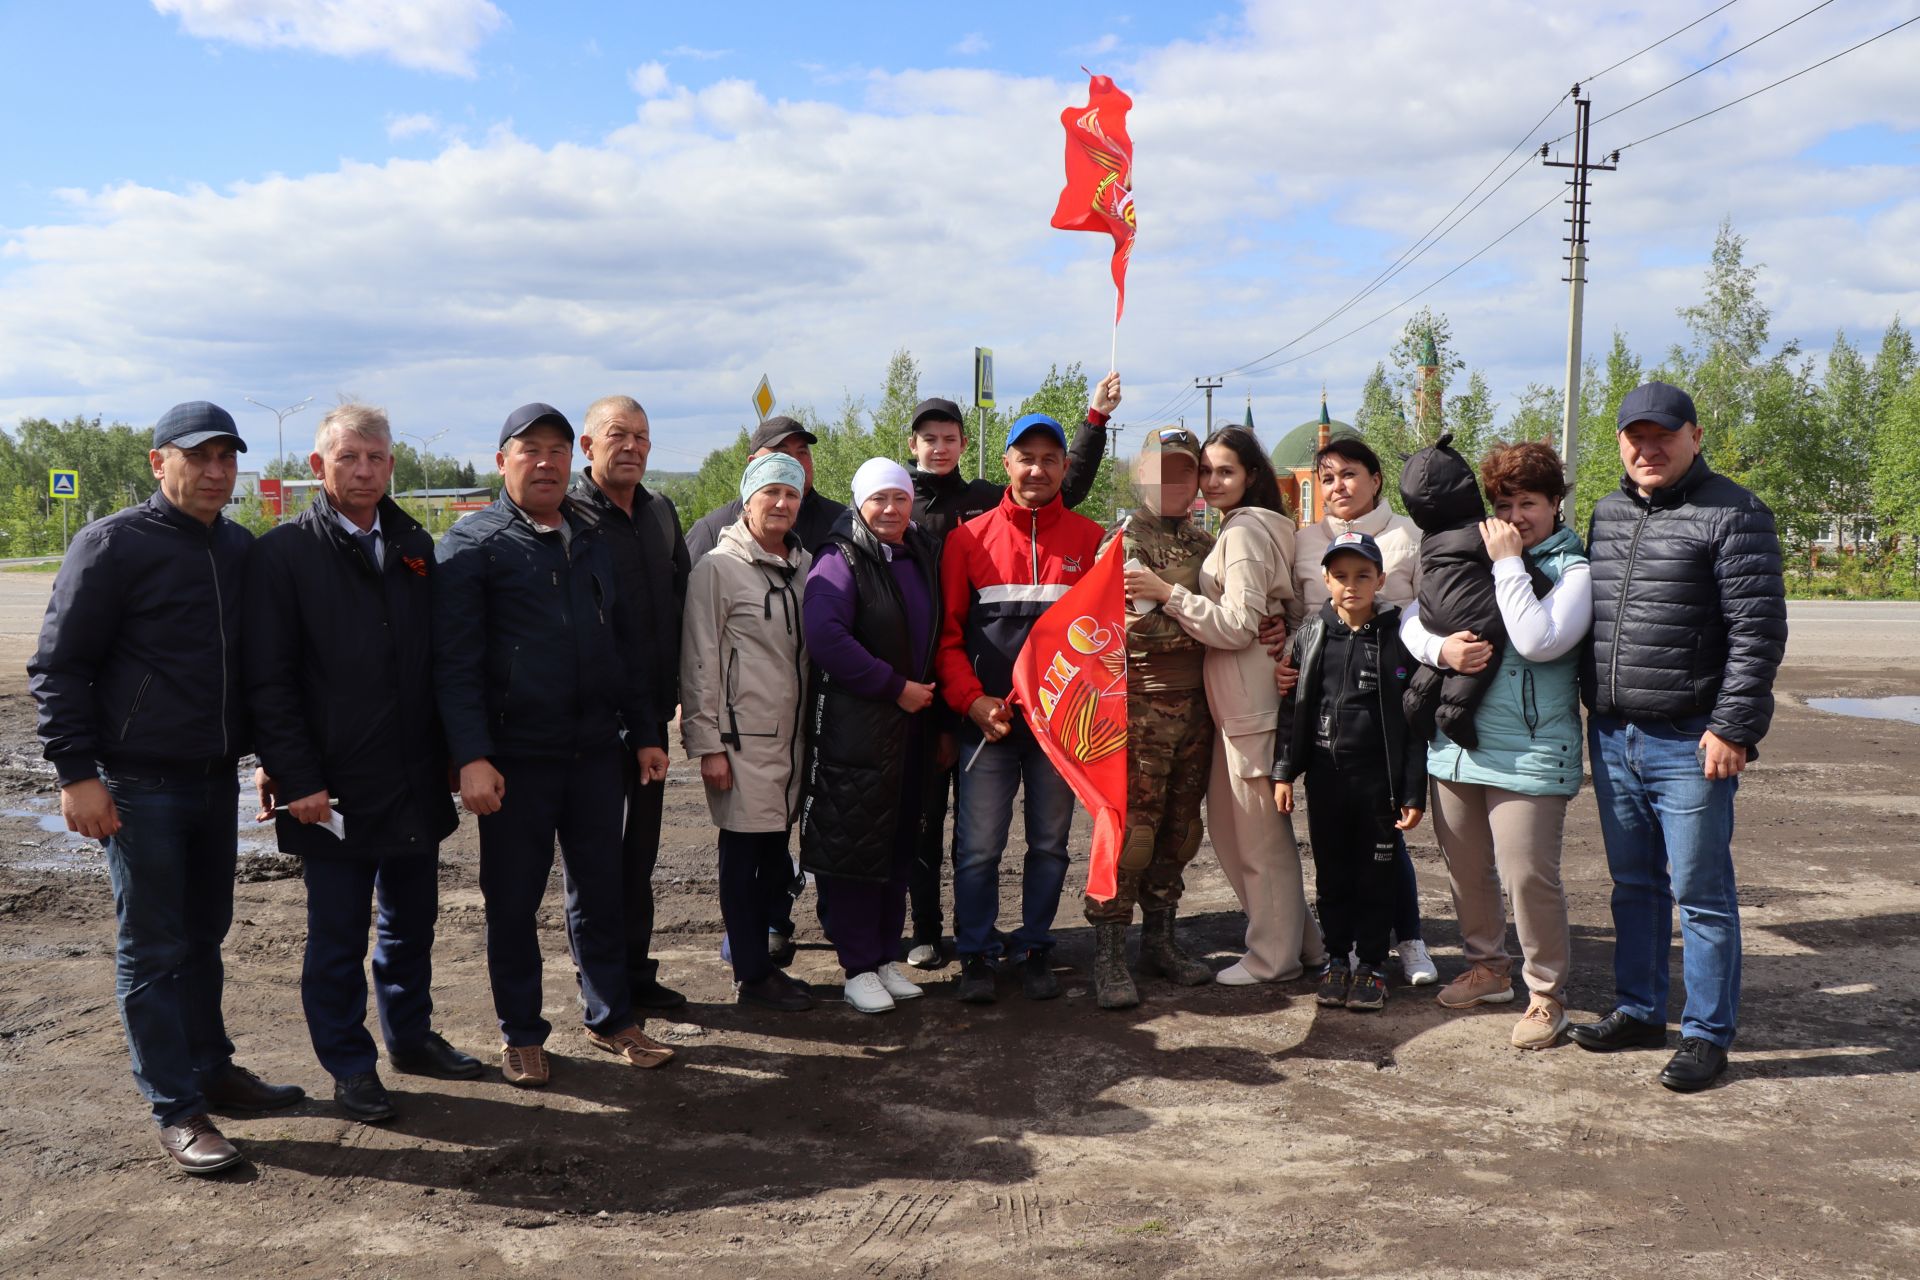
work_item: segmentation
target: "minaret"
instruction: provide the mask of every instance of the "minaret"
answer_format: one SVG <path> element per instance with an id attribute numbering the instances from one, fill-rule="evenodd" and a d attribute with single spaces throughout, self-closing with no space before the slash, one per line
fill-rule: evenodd
<path id="1" fill-rule="evenodd" d="M 1327 391 L 1323 382 L 1319 423 L 1317 437 L 1317 450 L 1325 450 L 1331 442 L 1331 424 L 1327 404 Z"/>
<path id="2" fill-rule="evenodd" d="M 1437 438 L 1442 421 L 1441 390 L 1438 382 L 1439 360 L 1431 329 L 1425 333 L 1415 399 L 1415 429 L 1422 440 Z"/>
<path id="3" fill-rule="evenodd" d="M 1254 419 L 1251 406 L 1251 395 L 1249 390 L 1246 396 L 1246 408 L 1244 425 L 1249 432 L 1255 430 Z"/>

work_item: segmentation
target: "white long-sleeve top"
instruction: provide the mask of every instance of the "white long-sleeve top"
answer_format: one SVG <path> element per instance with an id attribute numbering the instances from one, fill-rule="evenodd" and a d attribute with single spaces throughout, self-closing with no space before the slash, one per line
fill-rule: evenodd
<path id="1" fill-rule="evenodd" d="M 1521 657 L 1534 662 L 1548 662 L 1572 651 L 1590 631 L 1593 616 L 1592 579 L 1587 562 L 1572 563 L 1545 597 L 1536 598 L 1522 557 L 1512 556 L 1493 562 L 1496 600 L 1510 641 Z M 1433 634 L 1420 620 L 1417 600 L 1402 611 L 1401 637 L 1410 654 L 1434 667 L 1444 667 L 1439 653 L 1446 637 Z"/>

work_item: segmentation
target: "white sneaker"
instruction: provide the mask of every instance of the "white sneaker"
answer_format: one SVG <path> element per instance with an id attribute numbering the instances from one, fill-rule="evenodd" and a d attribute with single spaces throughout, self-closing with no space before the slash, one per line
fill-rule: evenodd
<path id="1" fill-rule="evenodd" d="M 890 1011 L 895 1007 L 894 1000 L 875 972 L 864 972 L 847 980 L 844 987 L 844 1000 L 860 1012 L 874 1014 Z"/>
<path id="2" fill-rule="evenodd" d="M 1397 946 L 1397 955 L 1406 978 L 1414 986 L 1432 985 L 1438 982 L 1438 971 L 1423 940 L 1401 940 Z"/>
<path id="3" fill-rule="evenodd" d="M 1218 984 L 1229 986 L 1243 986 L 1260 984 L 1261 980 L 1254 976 L 1240 960 L 1215 974 L 1214 981 Z"/>
<path id="4" fill-rule="evenodd" d="M 921 987 L 901 971 L 896 963 L 889 962 L 880 966 L 877 972 L 877 977 L 887 993 L 896 1001 L 918 998 L 923 995 Z"/>

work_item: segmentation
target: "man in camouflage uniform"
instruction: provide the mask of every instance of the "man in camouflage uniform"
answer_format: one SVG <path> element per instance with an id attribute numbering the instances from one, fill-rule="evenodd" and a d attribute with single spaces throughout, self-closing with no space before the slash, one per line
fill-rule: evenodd
<path id="1" fill-rule="evenodd" d="M 1210 981 L 1210 967 L 1181 951 L 1174 932 L 1175 911 L 1183 889 L 1183 871 L 1199 848 L 1202 836 L 1201 807 L 1211 763 L 1213 728 L 1203 684 L 1204 647 L 1157 607 L 1136 601 L 1127 626 L 1129 768 L 1126 827 L 1113 899 L 1103 902 L 1087 897 L 1084 912 L 1096 935 L 1095 985 L 1099 1007 L 1114 1009 L 1137 1005 L 1140 995 L 1126 964 L 1124 941 L 1137 902 L 1142 912 L 1142 968 L 1188 986 Z M 1149 432 L 1136 473 L 1142 504 L 1105 541 L 1125 537 L 1125 555 L 1166 580 L 1197 592 L 1200 568 L 1215 540 L 1192 517 L 1201 453 L 1199 438 L 1182 427 Z"/>

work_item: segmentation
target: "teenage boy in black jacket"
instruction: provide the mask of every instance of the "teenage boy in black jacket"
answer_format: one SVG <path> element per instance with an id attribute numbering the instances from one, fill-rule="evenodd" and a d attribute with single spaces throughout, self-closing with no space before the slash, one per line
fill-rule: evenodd
<path id="1" fill-rule="evenodd" d="M 276 831 L 280 850 L 301 856 L 307 895 L 307 937 L 301 976 L 302 1005 L 316 1056 L 335 1081 L 335 1102 L 351 1117 L 369 1123 L 392 1118 L 395 1106 L 376 1072 L 376 1044 L 366 1028 L 368 935 L 376 896 L 379 928 L 372 960 L 379 1020 L 394 1069 L 444 1078 L 477 1078 L 482 1065 L 432 1031 L 431 958 L 438 907 L 438 849 L 458 824 L 448 791 L 446 751 L 435 705 L 431 643 L 432 537 L 385 494 L 395 468 L 390 425 L 383 410 L 344 403 L 321 419 L 309 463 L 323 487 L 305 513 L 263 534 L 249 559 L 244 666 L 261 767 L 262 819 L 280 802 Z"/>
<path id="2" fill-rule="evenodd" d="M 269 1110 L 302 1100 L 299 1087 L 269 1085 L 234 1063 L 222 1016 L 222 943 L 231 923 L 237 843 L 238 757 L 249 749 L 239 650 L 245 567 L 253 535 L 222 516 L 237 476 L 237 453 L 246 450 L 230 413 L 205 401 L 172 407 L 155 425 L 149 458 L 159 489 L 148 501 L 93 522 L 78 533 L 58 572 L 29 674 L 44 752 L 60 777 L 62 813 L 70 830 L 104 843 L 119 924 L 116 946 L 116 995 L 137 1082 L 160 1128 L 160 1144 L 177 1167 L 190 1174 L 217 1173 L 242 1159 L 208 1118 L 208 1110 Z"/>
<path id="3" fill-rule="evenodd" d="M 1274 768 L 1276 804 L 1283 814 L 1294 811 L 1294 780 L 1312 774 L 1308 818 L 1320 920 L 1332 962 L 1316 997 L 1320 1004 L 1358 1010 L 1380 1010 L 1387 1000 L 1387 985 L 1381 970 L 1389 950 L 1398 834 L 1416 827 L 1426 806 L 1426 745 L 1408 733 L 1401 700 L 1416 665 L 1399 640 L 1400 611 L 1394 606 L 1375 607 L 1375 597 L 1384 578 L 1382 554 L 1371 535 L 1351 531 L 1332 540 L 1321 559 L 1331 601 L 1304 622 L 1287 643 L 1300 679 L 1279 707 Z M 1360 965 L 1348 973 L 1348 949 L 1357 949 Z"/>

